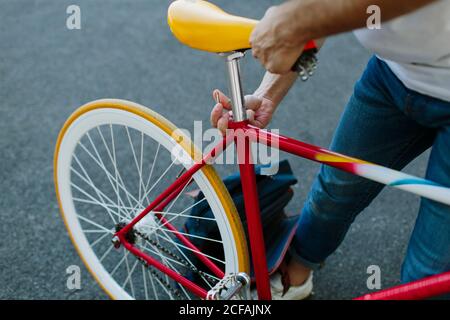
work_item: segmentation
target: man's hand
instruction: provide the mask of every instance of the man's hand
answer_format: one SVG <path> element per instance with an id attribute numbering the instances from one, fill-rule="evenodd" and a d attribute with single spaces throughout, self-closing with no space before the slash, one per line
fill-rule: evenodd
<path id="1" fill-rule="evenodd" d="M 332 35 L 365 27 L 367 22 L 367 8 L 371 5 L 378 5 L 382 12 L 382 21 L 385 22 L 418 9 L 438 0 L 309 0 L 292 0 L 270 8 L 254 30 L 250 38 L 254 57 L 258 58 L 267 70 L 276 74 L 287 74 L 300 56 L 306 43 L 310 40 L 324 38 Z"/>
<path id="2" fill-rule="evenodd" d="M 258 59 L 269 72 L 276 74 L 285 74 L 289 72 L 296 61 L 300 56 L 303 50 L 305 44 L 299 39 L 302 39 L 296 31 L 294 27 L 295 23 L 295 16 L 292 15 L 292 11 L 285 5 L 270 7 L 263 18 L 255 28 L 250 38 L 253 56 Z"/>
<path id="3" fill-rule="evenodd" d="M 256 95 L 247 95 L 245 98 L 245 106 L 247 109 L 247 116 L 251 124 L 259 128 L 263 128 L 267 126 L 271 120 L 276 107 L 275 103 L 264 97 Z M 220 103 L 217 103 L 214 107 L 211 113 L 211 122 L 212 126 L 218 128 L 221 132 L 224 135 L 228 127 L 228 123 L 232 117 L 231 112 L 231 105 L 230 100 L 227 96 L 217 89 L 213 91 L 213 96 L 214 100 L 218 94 Z"/>

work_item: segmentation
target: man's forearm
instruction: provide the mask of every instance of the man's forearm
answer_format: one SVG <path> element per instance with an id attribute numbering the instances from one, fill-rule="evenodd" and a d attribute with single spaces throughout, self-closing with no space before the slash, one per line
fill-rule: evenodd
<path id="1" fill-rule="evenodd" d="M 273 74 L 267 71 L 259 87 L 255 92 L 255 95 L 262 96 L 272 101 L 277 105 L 280 103 L 298 78 L 298 74 L 293 72 L 288 73 L 283 75 Z M 319 50 L 323 45 L 326 39 L 320 39 L 315 41 L 316 45 Z"/>
<path id="2" fill-rule="evenodd" d="M 380 7 L 381 11 L 381 19 L 384 22 L 411 12 L 437 0 L 291 0 L 281 5 L 292 20 L 295 32 L 298 36 L 297 40 L 303 43 L 311 39 L 315 39 L 324 37 L 361 28 L 366 26 L 368 16 L 367 12 L 367 8 L 372 5 L 376 5 Z"/>
<path id="3" fill-rule="evenodd" d="M 284 17 L 288 24 L 279 24 L 278 27 L 274 26 L 277 31 L 283 33 L 287 32 L 288 36 L 286 37 L 291 45 L 301 45 L 312 39 L 323 39 L 316 42 L 319 48 L 322 46 L 324 39 L 328 36 L 360 28 L 366 26 L 368 16 L 367 12 L 367 8 L 372 5 L 376 5 L 380 7 L 382 21 L 384 22 L 394 18 L 411 12 L 437 0 L 291 0 L 284 3 L 276 8 L 282 10 L 278 14 Z M 279 104 L 297 79 L 297 75 L 292 72 L 281 75 L 274 74 L 267 72 L 260 86 L 255 92 L 256 95 L 264 97 L 273 101 L 275 105 Z"/>
<path id="4" fill-rule="evenodd" d="M 273 74 L 267 71 L 259 87 L 254 94 L 258 96 L 266 98 L 272 101 L 277 106 L 285 96 L 289 90 L 295 82 L 298 77 L 297 73 L 291 72 L 283 75 Z"/>

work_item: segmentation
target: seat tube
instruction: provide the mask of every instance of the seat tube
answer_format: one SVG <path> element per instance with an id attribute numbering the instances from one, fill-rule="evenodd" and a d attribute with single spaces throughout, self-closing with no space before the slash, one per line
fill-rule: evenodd
<path id="1" fill-rule="evenodd" d="M 241 81 L 240 74 L 239 60 L 245 55 L 240 52 L 234 52 L 226 55 L 226 60 L 229 82 L 229 87 L 231 99 L 233 119 L 236 122 L 246 121 L 247 117 L 244 105 L 244 99 Z"/>
<path id="2" fill-rule="evenodd" d="M 262 224 L 259 203 L 252 151 L 250 138 L 246 134 L 244 129 L 237 129 L 235 132 L 235 140 L 243 193 L 246 214 L 250 248 L 256 281 L 258 296 L 259 300 L 271 300 L 271 295 L 270 286 Z M 233 117 L 234 123 L 241 123 L 247 119 L 246 111 L 244 105 L 244 99 L 240 76 L 239 61 L 245 54 L 236 52 L 226 56 L 229 79 L 229 86 L 231 98 Z"/>
<path id="3" fill-rule="evenodd" d="M 260 210 L 256 179 L 252 155 L 251 144 L 251 140 L 241 128 L 235 131 L 235 139 L 243 193 L 245 210 L 247 219 L 247 225 L 250 244 L 250 248 L 258 295 L 259 300 L 271 300 L 271 295 L 269 277 L 266 254 Z"/>

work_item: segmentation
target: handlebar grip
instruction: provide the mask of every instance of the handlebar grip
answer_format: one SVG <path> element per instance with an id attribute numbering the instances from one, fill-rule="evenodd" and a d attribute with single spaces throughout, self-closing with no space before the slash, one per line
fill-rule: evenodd
<path id="1" fill-rule="evenodd" d="M 292 68 L 292 71 L 298 73 L 301 80 L 306 81 L 313 75 L 317 67 L 318 60 L 316 55 L 318 51 L 317 47 L 314 41 L 309 41 L 305 46 L 302 55 L 298 58 L 296 62 Z"/>

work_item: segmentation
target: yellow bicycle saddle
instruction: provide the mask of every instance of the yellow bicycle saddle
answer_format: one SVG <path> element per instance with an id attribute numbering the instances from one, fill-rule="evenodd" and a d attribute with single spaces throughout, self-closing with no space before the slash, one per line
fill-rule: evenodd
<path id="1" fill-rule="evenodd" d="M 257 20 L 231 15 L 225 12 L 214 4 L 201 0 L 176 0 L 170 6 L 168 10 L 168 23 L 174 36 L 182 43 L 195 49 L 218 53 L 227 52 L 250 48 L 249 38 L 252 31 L 258 22 Z"/>

